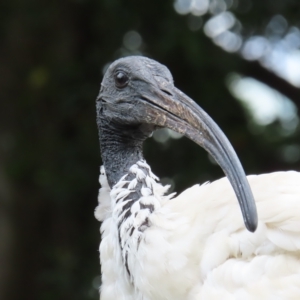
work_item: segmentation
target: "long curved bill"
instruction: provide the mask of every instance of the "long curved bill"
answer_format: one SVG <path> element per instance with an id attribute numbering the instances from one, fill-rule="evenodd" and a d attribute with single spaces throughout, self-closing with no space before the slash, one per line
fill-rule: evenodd
<path id="1" fill-rule="evenodd" d="M 141 100 L 147 104 L 146 108 L 147 112 L 147 118 L 146 122 L 169 128 L 186 136 L 202 147 L 213 157 L 223 170 L 230 182 L 236 194 L 242 213 L 245 225 L 249 231 L 254 232 L 257 227 L 257 211 L 252 192 L 240 162 L 232 146 L 224 134 L 214 121 L 210 118 L 208 114 L 203 110 L 191 99 L 172 85 L 167 88 L 165 86 L 157 87 L 152 85 L 150 90 L 142 92 Z"/>

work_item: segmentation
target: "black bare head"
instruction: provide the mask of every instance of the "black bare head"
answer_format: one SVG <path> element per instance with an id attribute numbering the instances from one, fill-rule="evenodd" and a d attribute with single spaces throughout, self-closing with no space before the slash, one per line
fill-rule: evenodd
<path id="1" fill-rule="evenodd" d="M 184 94 L 174 86 L 172 76 L 166 67 L 151 59 L 139 56 L 131 56 L 114 61 L 107 70 L 103 79 L 99 95 L 97 99 L 97 122 L 99 130 L 102 156 L 109 183 L 112 186 L 127 172 L 131 165 L 142 158 L 142 142 L 158 127 L 166 127 L 185 135 L 205 149 L 211 154 L 222 168 L 232 185 L 240 204 L 246 226 L 251 231 L 255 231 L 257 224 L 257 215 L 252 193 L 242 167 L 230 143 L 218 126 L 194 101 Z"/>
<path id="2" fill-rule="evenodd" d="M 105 74 L 102 82 L 100 92 L 97 101 L 97 110 L 98 122 L 111 122 L 120 127 L 125 134 L 134 135 L 133 138 L 146 138 L 152 133 L 156 126 L 155 122 L 145 122 L 145 118 L 149 118 L 149 106 L 147 103 L 147 96 L 151 91 L 152 87 L 158 87 L 162 88 L 166 86 L 174 88 L 172 76 L 169 70 L 164 66 L 155 61 L 145 57 L 139 56 L 132 56 L 124 58 L 118 59 L 110 65 Z"/>

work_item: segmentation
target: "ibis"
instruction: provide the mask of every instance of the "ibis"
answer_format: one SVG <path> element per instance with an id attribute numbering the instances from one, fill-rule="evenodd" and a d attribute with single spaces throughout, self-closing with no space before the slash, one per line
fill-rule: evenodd
<path id="1" fill-rule="evenodd" d="M 300 299 L 300 174 L 294 171 L 246 176 L 237 156 L 227 138 L 213 120 L 195 102 L 174 86 L 171 73 L 165 66 L 151 59 L 140 56 L 132 56 L 116 60 L 106 70 L 96 102 L 97 120 L 103 165 L 100 171 L 100 189 L 95 216 L 101 223 L 100 257 L 102 277 L 100 300 L 175 300 L 222 299 Z M 168 186 L 163 186 L 152 172 L 143 155 L 143 143 L 156 129 L 165 127 L 184 135 L 205 149 L 215 160 L 223 170 L 226 177 L 213 182 L 193 186 L 177 196 L 168 193 Z"/>

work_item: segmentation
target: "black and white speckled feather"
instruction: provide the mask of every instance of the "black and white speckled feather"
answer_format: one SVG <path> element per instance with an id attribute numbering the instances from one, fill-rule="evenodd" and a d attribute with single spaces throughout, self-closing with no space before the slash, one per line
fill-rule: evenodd
<path id="1" fill-rule="evenodd" d="M 151 222 L 149 221 L 149 217 L 153 212 L 157 210 L 167 201 L 173 197 L 175 193 L 165 196 L 170 186 L 163 186 L 158 182 L 158 177 L 153 174 L 150 167 L 144 160 L 140 160 L 130 168 L 128 174 L 125 174 L 114 187 L 110 190 L 106 182 L 104 167 L 101 167 L 101 174 L 100 183 L 103 185 L 99 192 L 99 205 L 96 211 L 96 217 L 101 221 L 105 219 L 105 214 L 111 212 L 114 224 L 117 224 L 118 239 L 123 263 L 132 283 L 134 283 L 134 279 L 130 270 L 130 261 L 132 261 L 144 236 L 144 231 L 151 226 Z M 103 194 L 109 191 L 110 195 L 109 203 L 102 203 Z M 127 181 L 128 177 L 134 178 Z"/>

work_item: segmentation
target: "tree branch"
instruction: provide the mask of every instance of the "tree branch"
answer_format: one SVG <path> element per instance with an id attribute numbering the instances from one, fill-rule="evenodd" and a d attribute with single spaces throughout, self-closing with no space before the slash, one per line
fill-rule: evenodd
<path id="1" fill-rule="evenodd" d="M 292 100 L 300 111 L 300 89 L 292 85 L 272 72 L 267 70 L 263 67 L 257 62 L 251 62 L 243 60 L 241 71 L 243 75 L 249 76 L 254 78 L 262 82 L 275 89 Z"/>

